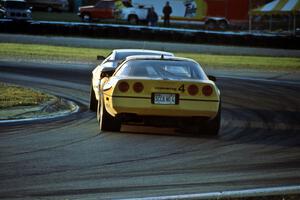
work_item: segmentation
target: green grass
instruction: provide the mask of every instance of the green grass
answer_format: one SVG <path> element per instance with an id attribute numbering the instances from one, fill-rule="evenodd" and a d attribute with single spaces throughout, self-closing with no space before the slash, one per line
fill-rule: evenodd
<path id="1" fill-rule="evenodd" d="M 97 55 L 107 56 L 112 49 L 81 48 L 75 47 L 51 46 L 47 45 L 26 44 L 5 43 L 0 43 L 0 59 L 10 58 L 26 60 L 40 60 L 78 62 L 91 62 L 95 61 Z M 232 69 L 252 69 L 289 71 L 294 70 L 292 71 L 300 70 L 300 58 L 278 57 L 256 56 L 247 56 L 225 55 L 215 55 L 191 53 L 175 52 L 176 55 L 184 57 L 191 58 L 201 63 L 204 68 L 211 67 L 217 68 Z"/>
<path id="2" fill-rule="evenodd" d="M 7 108 L 15 106 L 27 106 L 38 105 L 49 100 L 53 98 L 53 97 L 37 91 L 32 90 L 28 88 L 24 88 L 19 86 L 2 83 L 0 81 L 0 109 Z"/>
<path id="3" fill-rule="evenodd" d="M 300 58 L 284 57 L 277 57 L 255 56 L 241 56 L 233 55 L 235 56 L 229 55 L 208 55 L 204 54 L 184 53 L 178 53 L 175 55 L 179 56 L 191 58 L 199 62 L 204 66 L 221 68 L 246 69 L 252 69 L 275 70 L 300 70 Z"/>
<path id="4" fill-rule="evenodd" d="M 67 61 L 92 61 L 96 59 L 97 55 L 104 55 L 104 56 L 109 54 L 110 50 L 106 49 L 81 48 L 53 46 L 44 45 L 26 44 L 4 43 L 0 43 L 1 48 L 0 49 L 0 58 L 11 58 L 20 59 L 37 60 L 35 59 L 42 60 Z"/>

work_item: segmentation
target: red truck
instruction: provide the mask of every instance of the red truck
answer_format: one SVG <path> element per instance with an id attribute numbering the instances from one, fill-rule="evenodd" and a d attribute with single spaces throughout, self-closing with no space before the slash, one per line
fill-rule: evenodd
<path id="1" fill-rule="evenodd" d="M 250 10 L 257 7 L 265 4 L 271 0 L 204 0 L 207 4 L 206 16 L 204 22 L 205 20 L 205 24 L 208 29 L 212 29 L 216 28 L 225 29 L 230 25 L 237 25 L 239 26 L 244 25 L 248 25 L 249 16 L 248 14 Z"/>
<path id="2" fill-rule="evenodd" d="M 250 4 L 249 0 L 204 0 L 207 4 L 207 8 L 206 13 L 204 20 L 205 24 L 208 29 L 216 29 L 214 28 L 226 29 L 228 25 L 240 25 L 244 24 L 248 22 L 248 13 L 250 5 Z"/>

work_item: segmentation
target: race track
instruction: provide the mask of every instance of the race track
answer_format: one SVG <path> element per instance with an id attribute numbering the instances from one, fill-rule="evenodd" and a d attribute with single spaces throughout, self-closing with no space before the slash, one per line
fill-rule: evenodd
<path id="1" fill-rule="evenodd" d="M 104 132 L 100 134 L 96 119 L 96 115 L 88 110 L 90 75 L 93 66 L 65 64 L 20 64 L 0 62 L 0 80 L 41 89 L 41 90 L 70 99 L 78 103 L 81 108 L 79 112 L 66 117 L 50 120 L 12 124 L 0 125 L 0 198 L 41 199 L 106 199 L 129 198 L 184 194 L 280 186 L 300 185 L 300 87 L 299 80 L 278 81 L 276 76 L 267 80 L 262 77 L 258 79 L 237 76 L 233 78 L 226 73 L 219 77 L 217 83 L 221 89 L 223 102 L 222 115 L 222 128 L 218 138 L 205 135 L 197 135 L 191 130 L 177 131 L 171 128 L 163 128 L 123 126 L 120 133 Z"/>

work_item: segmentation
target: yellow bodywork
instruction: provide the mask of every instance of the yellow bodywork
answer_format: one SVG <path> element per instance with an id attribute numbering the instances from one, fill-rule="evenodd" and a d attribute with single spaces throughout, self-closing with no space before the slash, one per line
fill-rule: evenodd
<path id="1" fill-rule="evenodd" d="M 121 79 L 113 78 L 107 84 L 112 87 L 109 87 L 103 92 L 104 96 L 105 109 L 113 116 L 124 113 L 136 114 L 142 116 L 155 116 L 190 117 L 203 117 L 214 118 L 217 114 L 219 109 L 220 95 L 219 91 L 214 82 L 208 80 L 190 81 L 192 80 L 182 81 L 160 80 L 142 78 L 140 79 L 136 77 L 133 79 L 128 78 L 126 79 Z M 153 93 L 174 94 L 178 94 L 179 98 L 178 104 L 174 105 L 166 105 L 154 104 L 151 100 L 151 96 Z M 213 92 L 211 96 L 207 97 L 202 94 L 202 86 L 209 85 L 213 88 Z M 118 88 L 118 84 L 123 81 L 127 82 L 129 85 L 129 90 L 126 92 L 121 92 Z M 199 92 L 193 96 L 188 93 L 187 89 L 191 84 L 198 86 Z M 142 92 L 138 93 L 133 90 L 133 86 L 137 81 L 143 84 L 144 88 Z"/>

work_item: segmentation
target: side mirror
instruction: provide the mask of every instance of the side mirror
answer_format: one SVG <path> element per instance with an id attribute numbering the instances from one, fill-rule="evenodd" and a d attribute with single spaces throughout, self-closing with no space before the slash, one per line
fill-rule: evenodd
<path id="1" fill-rule="evenodd" d="M 218 81 L 217 80 L 215 76 L 208 75 L 208 79 L 214 82 Z"/>
<path id="2" fill-rule="evenodd" d="M 32 10 L 33 8 L 34 7 L 29 7 L 29 10 Z"/>
<path id="3" fill-rule="evenodd" d="M 108 67 L 104 67 L 101 72 L 101 76 L 100 74 L 101 79 L 105 77 L 111 77 L 115 71 L 115 68 Z"/>
<path id="4" fill-rule="evenodd" d="M 97 60 L 104 60 L 106 58 L 103 56 L 98 55 L 97 58 Z"/>

